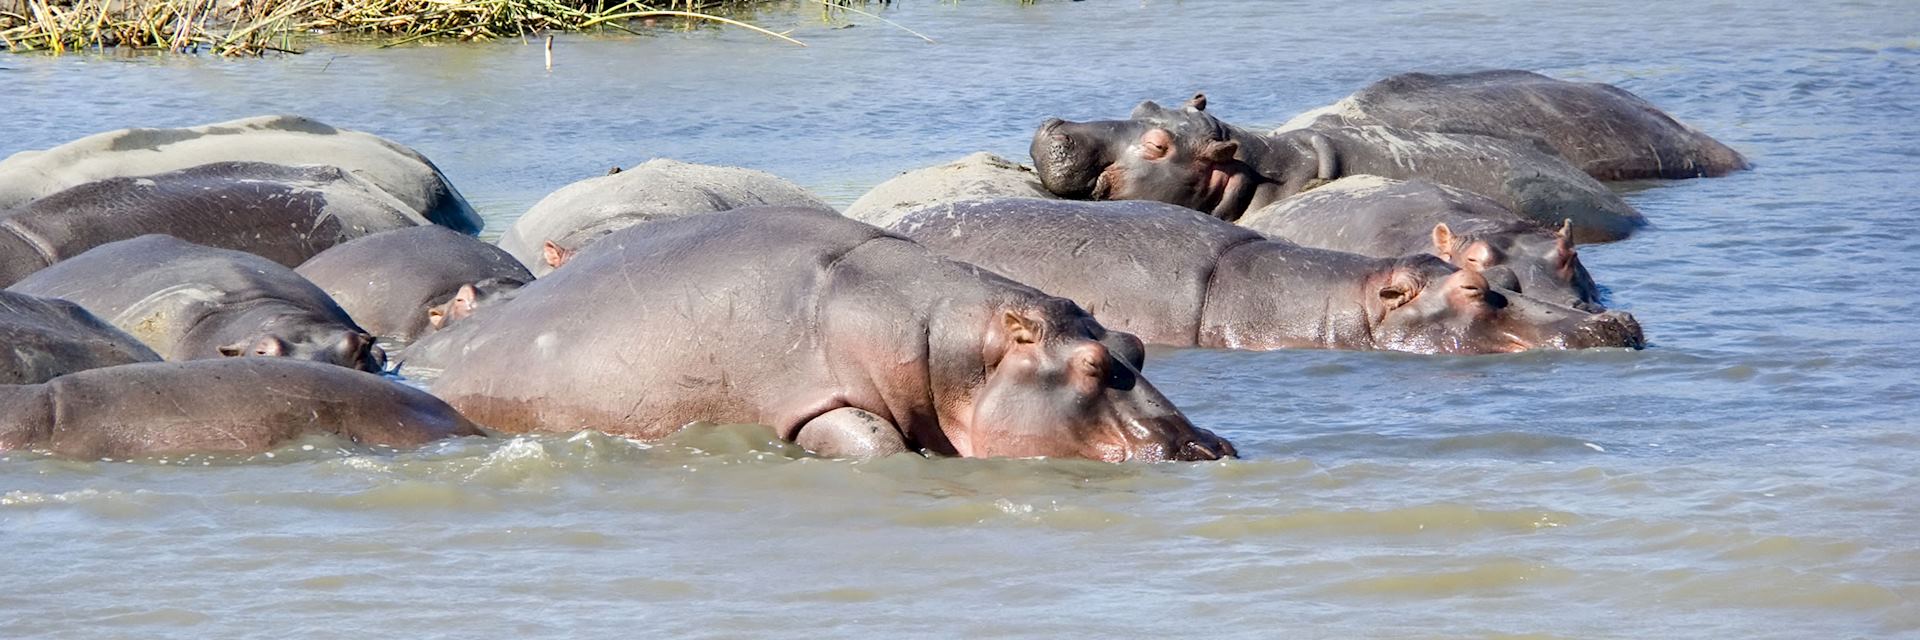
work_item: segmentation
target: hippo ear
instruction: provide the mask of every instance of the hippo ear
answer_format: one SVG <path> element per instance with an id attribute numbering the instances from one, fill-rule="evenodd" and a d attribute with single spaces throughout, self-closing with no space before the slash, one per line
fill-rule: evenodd
<path id="1" fill-rule="evenodd" d="M 1204 111 L 1207 107 L 1208 101 L 1204 92 L 1197 92 L 1186 102 L 1185 106 L 1190 109 L 1196 111 Z"/>
<path id="2" fill-rule="evenodd" d="M 1376 293 L 1382 305 L 1389 311 L 1398 309 L 1412 302 L 1420 294 L 1420 288 L 1418 283 L 1405 268 L 1397 268 L 1385 280 L 1380 286 Z"/>
<path id="3" fill-rule="evenodd" d="M 250 342 L 244 341 L 220 347 L 217 351 L 223 356 L 229 357 L 246 356 L 259 356 L 278 357 L 286 355 L 288 348 L 285 342 L 274 336 L 262 336 Z"/>
<path id="4" fill-rule="evenodd" d="M 461 286 L 449 303 L 452 311 L 459 316 L 464 316 L 471 313 L 477 302 L 478 292 L 474 284 L 468 283 Z"/>
<path id="5" fill-rule="evenodd" d="M 1039 334 L 1039 327 L 1034 321 L 1013 310 L 1008 310 L 1003 313 L 1001 320 L 1008 340 L 1014 344 L 1032 344 L 1038 342 Z"/>
<path id="6" fill-rule="evenodd" d="M 444 328 L 447 322 L 446 305 L 436 305 L 428 309 L 427 313 L 429 326 L 436 330 Z"/>
<path id="7" fill-rule="evenodd" d="M 1232 161 L 1238 152 L 1239 146 L 1237 141 L 1212 141 L 1201 151 L 1200 156 L 1205 161 L 1216 164 L 1224 164 Z"/>
<path id="8" fill-rule="evenodd" d="M 1432 231 L 1432 239 L 1434 255 L 1445 260 L 1450 260 L 1454 242 L 1454 238 L 1449 226 L 1443 222 L 1436 224 Z"/>
<path id="9" fill-rule="evenodd" d="M 549 239 L 543 243 L 543 258 L 549 267 L 557 269 L 567 263 L 575 254 L 574 250 L 563 248 Z"/>

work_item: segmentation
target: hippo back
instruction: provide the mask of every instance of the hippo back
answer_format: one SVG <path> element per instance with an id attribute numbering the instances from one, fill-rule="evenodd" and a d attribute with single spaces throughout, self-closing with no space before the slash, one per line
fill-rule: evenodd
<path id="1" fill-rule="evenodd" d="M 535 275 L 544 275 L 550 268 L 542 258 L 543 245 L 548 241 L 574 251 L 613 231 L 650 221 L 757 205 L 775 205 L 828 209 L 825 203 L 792 182 L 764 172 L 740 168 L 690 164 L 667 159 L 654 159 L 625 171 L 575 182 L 547 196 L 522 215 L 499 241 L 500 247 L 528 266 Z"/>
<path id="2" fill-rule="evenodd" d="M 989 153 L 979 152 L 949 163 L 910 171 L 880 184 L 849 206 L 845 213 L 848 217 L 881 227 L 888 227 L 912 210 L 932 204 L 962 200 L 999 197 L 1056 198 L 1043 187 L 1033 169 Z"/>
<path id="3" fill-rule="evenodd" d="M 427 330 L 427 308 L 449 301 L 461 286 L 488 280 L 525 284 L 534 278 L 518 261 L 504 251 L 466 235 L 436 226 L 424 226 L 378 233 L 330 248 L 299 266 L 295 271 L 323 290 L 361 326 L 376 335 L 407 342 Z"/>
<path id="4" fill-rule="evenodd" d="M 82 184 L 0 213 L 0 229 L 35 249 L 0 261 L 0 285 L 10 284 L 29 273 L 102 244 L 149 234 L 166 234 L 199 244 L 249 252 L 291 267 L 334 245 L 375 232 L 427 224 L 426 220 L 377 187 L 338 168 L 326 166 L 289 166 L 249 162 L 221 162 L 145 177 L 118 177 Z"/>
<path id="5" fill-rule="evenodd" d="M 1444 222 L 1456 233 L 1477 235 L 1540 229 L 1539 225 L 1480 195 L 1418 179 L 1402 181 L 1370 175 L 1348 176 L 1250 212 L 1236 223 L 1271 237 L 1283 239 L 1307 246 L 1379 257 L 1392 257 L 1433 251 L 1432 230 Z"/>
<path id="6" fill-rule="evenodd" d="M 72 372 L 129 363 L 158 361 L 160 357 L 141 342 L 97 318 L 79 306 L 63 300 L 42 298 L 0 290 L 0 384 L 34 384 Z"/>
<path id="7" fill-rule="evenodd" d="M 412 149 L 371 134 L 333 127 L 308 118 L 281 115 L 255 117 L 179 129 L 124 129 L 97 134 L 43 151 L 24 151 L 0 161 L 0 209 L 6 209 L 88 182 L 118 177 L 148 176 L 216 162 L 257 162 L 294 165 L 325 165 L 338 167 L 378 187 L 427 220 L 466 233 L 477 233 L 483 225 L 477 214 L 432 162 Z"/>
<path id="8" fill-rule="evenodd" d="M 976 264 L 1014 280 L 1074 301 L 1108 327 L 1134 334 L 1150 344 L 1192 344 L 1217 259 L 1234 246 L 1264 239 L 1260 234 L 1183 207 L 1150 201 L 1097 202 L 1009 198 L 937 204 L 909 212 L 890 228 L 946 257 Z"/>

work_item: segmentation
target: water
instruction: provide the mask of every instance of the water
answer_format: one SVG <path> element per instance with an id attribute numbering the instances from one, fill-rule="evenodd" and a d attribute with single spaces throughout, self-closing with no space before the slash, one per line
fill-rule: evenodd
<path id="1" fill-rule="evenodd" d="M 1614 304 L 1638 315 L 1654 344 L 1648 351 L 1441 357 L 1329 352 L 1155 352 L 1148 375 L 1197 421 L 1236 441 L 1245 461 L 1180 465 L 898 459 L 856 463 L 807 459 L 753 427 L 707 429 L 651 446 L 595 436 L 447 443 L 416 452 L 344 451 L 325 441 L 257 457 L 104 463 L 13 455 L 0 464 L 0 637 L 747 637 L 801 634 L 842 637 L 1920 638 L 1920 377 L 1910 355 L 1920 314 L 1920 6 L 1910 2 L 1726 2 L 1669 7 L 1607 3 L 1401 2 L 1340 4 L 1221 2 L 900 3 L 888 16 L 941 40 L 935 46 L 877 24 L 830 30 L 805 15 L 770 18 L 813 46 L 801 50 L 735 31 L 624 38 L 562 37 L 550 74 L 537 47 L 516 42 L 386 50 L 335 48 L 274 60 L 0 57 L 0 155 L 120 126 L 186 125 L 270 112 L 294 112 L 387 135 L 432 156 L 488 218 L 493 234 L 551 189 L 656 155 L 764 169 L 797 180 L 842 206 L 889 175 L 984 149 L 1018 158 L 1041 118 L 1121 117 L 1140 98 L 1171 102 L 1204 89 L 1223 118 L 1272 125 L 1395 71 L 1511 67 L 1621 84 L 1747 153 L 1758 168 L 1729 178 L 1637 185 L 1629 197 L 1657 226 L 1625 243 L 1581 249 Z"/>

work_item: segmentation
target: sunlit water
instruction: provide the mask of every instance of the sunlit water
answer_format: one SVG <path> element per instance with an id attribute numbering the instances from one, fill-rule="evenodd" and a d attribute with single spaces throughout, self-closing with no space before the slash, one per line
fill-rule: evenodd
<path id="1" fill-rule="evenodd" d="M 391 136 L 435 158 L 498 232 L 531 203 L 563 184 L 657 156 L 759 168 L 795 179 L 842 206 L 891 174 L 985 149 L 1018 158 L 1042 117 L 1118 117 L 1145 97 L 1170 102 L 1201 89 L 1224 118 L 1273 125 L 1395 71 L 1513 67 L 1622 85 L 1749 154 L 1758 169 L 1727 178 L 1646 185 L 1628 196 L 1657 226 L 1623 244 L 1582 248 L 1589 269 L 1647 327 L 1651 349 L 1462 358 L 1327 352 L 1155 352 L 1149 376 L 1197 421 L 1236 441 L 1244 461 L 1148 466 L 1068 462 L 893 459 L 859 463 L 808 459 L 752 427 L 704 430 L 650 446 L 597 436 L 450 442 L 415 452 L 345 451 L 325 440 L 259 457 L 126 462 L 65 461 L 15 454 L 0 464 L 0 637 L 1044 637 L 1789 638 L 1920 637 L 1920 372 L 1911 354 L 1920 330 L 1920 5 L 1911 2 L 1515 3 L 1050 2 L 1034 6 L 920 1 L 901 3 L 887 15 L 940 40 L 934 46 L 878 24 L 833 30 L 805 15 L 788 17 L 805 50 L 735 31 L 620 38 L 562 37 L 550 73 L 537 46 L 509 43 L 395 49 L 322 48 L 300 57 L 260 60 L 0 56 L 0 155 L 123 126 L 187 125 L 270 112 L 294 112 Z"/>

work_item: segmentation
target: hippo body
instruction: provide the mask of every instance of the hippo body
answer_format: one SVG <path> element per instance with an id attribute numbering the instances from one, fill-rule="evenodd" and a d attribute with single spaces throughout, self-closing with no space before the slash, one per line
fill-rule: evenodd
<path id="1" fill-rule="evenodd" d="M 174 129 L 123 129 L 97 134 L 45 150 L 19 152 L 0 162 L 0 211 L 89 182 L 121 177 L 149 176 L 216 162 L 257 162 L 287 165 L 322 165 L 338 167 L 380 188 L 426 220 L 469 234 L 478 233 L 484 223 L 435 165 L 417 151 L 371 134 L 337 128 L 307 118 L 283 115 L 254 117 L 200 126 Z"/>
<path id="2" fill-rule="evenodd" d="M 378 233 L 333 247 L 297 267 L 294 271 L 323 290 L 363 328 L 380 337 L 408 343 L 429 329 L 429 310 L 450 303 L 468 286 L 494 299 L 533 280 L 533 276 L 515 258 L 498 248 L 469 236 L 436 226 L 423 226 Z"/>
<path id="3" fill-rule="evenodd" d="M 68 373 L 123 364 L 159 361 L 160 357 L 135 338 L 104 322 L 77 305 L 63 300 L 42 298 L 0 290 L 0 385 L 36 384 Z"/>
<path id="4" fill-rule="evenodd" d="M 336 244 L 373 233 L 428 224 L 424 219 L 380 189 L 338 168 L 326 166 L 288 166 L 249 162 L 219 162 L 151 176 L 111 178 L 85 183 L 0 212 L 0 286 L 11 284 L 28 274 L 102 244 L 149 234 L 166 234 L 200 244 L 252 253 L 291 267 Z"/>
<path id="5" fill-rule="evenodd" d="M 615 230 L 647 222 L 756 205 L 779 205 L 825 209 L 829 206 L 798 185 L 768 173 L 748 169 L 685 163 L 668 159 L 653 159 L 630 169 L 573 183 L 547 196 L 522 215 L 499 241 L 500 247 L 527 265 L 534 275 L 541 276 L 596 239 Z"/>
<path id="6" fill-rule="evenodd" d="M 142 341 L 167 360 L 180 361 L 242 355 L 282 356 L 313 360 L 376 372 L 383 368 L 385 356 L 362 329 L 321 290 L 288 268 L 251 254 L 196 245 L 165 235 L 149 235 L 103 245 L 36 273 L 7 289 L 18 293 L 67 299 Z"/>
<path id="7" fill-rule="evenodd" d="M 1074 305 L 964 263 L 942 260 L 910 242 L 827 210 L 757 207 L 653 223 L 608 234 L 569 266 L 524 287 L 514 299 L 447 330 L 431 334 L 408 349 L 402 367 L 411 374 L 441 369 L 430 390 L 479 423 L 510 432 L 568 432 L 591 428 L 633 438 L 658 439 L 696 421 L 769 424 L 784 439 L 816 444 L 815 431 L 870 432 L 875 419 L 907 449 L 962 456 L 1061 456 L 1114 460 L 1212 459 L 1233 453 L 1224 441 L 1192 425 L 1139 374 L 1140 344 L 1130 336 L 1106 330 Z"/>
<path id="8" fill-rule="evenodd" d="M 258 453 L 313 435 L 331 435 L 366 446 L 413 447 L 443 438 L 484 435 L 477 427 L 430 394 L 370 374 L 322 364 L 279 358 L 236 358 L 177 363 L 165 362 L 121 365 L 68 374 L 33 385 L 0 385 L 0 450 L 36 450 L 75 458 L 116 458 L 203 453 Z"/>
<path id="9" fill-rule="evenodd" d="M 880 184 L 852 204 L 844 213 L 848 217 L 881 227 L 889 226 L 908 211 L 933 203 L 992 197 L 1055 197 L 1042 186 L 1032 169 L 990 153 L 979 152 L 949 163 L 910 171 Z"/>
<path id="10" fill-rule="evenodd" d="M 1497 281 L 1501 280 L 1488 272 L 1500 268 L 1513 277 L 1506 287 L 1530 296 L 1573 306 L 1599 303 L 1599 293 L 1566 233 L 1547 228 L 1476 194 L 1419 180 L 1402 181 L 1365 175 L 1347 177 L 1274 203 L 1241 217 L 1236 223 L 1266 235 L 1311 247 L 1386 258 L 1428 252 L 1464 269 L 1474 269 Z"/>
<path id="11" fill-rule="evenodd" d="M 1444 353 L 1495 353 L 1534 348 L 1637 347 L 1643 342 L 1638 325 L 1625 313 L 1590 314 L 1490 287 L 1484 277 L 1426 255 L 1384 258 L 1309 248 L 1274 239 L 1185 208 L 1153 202 L 1094 202 L 1026 199 L 988 199 L 930 206 L 906 216 L 891 229 L 946 257 L 967 261 L 1079 303 L 1103 323 L 1135 334 L 1151 345 L 1245 349 L 1323 348 Z"/>
<path id="12" fill-rule="evenodd" d="M 1663 178 L 1672 179 L 1721 176 L 1750 167 L 1742 155 L 1709 136 L 1677 120 L 1636 95 L 1608 84 L 1569 82 L 1522 70 L 1490 70 L 1456 74 L 1406 73 L 1385 78 L 1328 107 L 1302 114 L 1281 128 L 1289 129 L 1379 125 L 1433 132 L 1483 135 L 1522 141 L 1541 140 L 1587 174 L 1604 181 Z"/>

